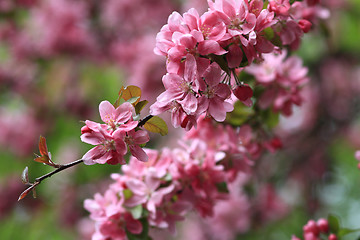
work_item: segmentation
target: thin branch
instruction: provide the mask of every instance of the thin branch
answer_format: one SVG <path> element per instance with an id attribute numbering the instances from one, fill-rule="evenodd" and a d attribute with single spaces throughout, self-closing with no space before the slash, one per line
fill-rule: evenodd
<path id="1" fill-rule="evenodd" d="M 74 166 L 85 161 L 82 159 L 80 159 L 73 162 L 66 164 L 62 165 L 58 165 L 51 162 L 52 163 L 51 165 L 47 164 L 48 165 L 56 168 L 55 170 L 44 175 L 35 179 L 36 180 L 32 183 L 29 183 L 28 181 L 27 185 L 30 186 L 22 193 L 18 199 L 18 201 L 19 201 L 25 197 L 30 191 L 34 191 L 35 187 L 41 183 L 44 180 L 59 172 L 60 172 L 66 169 Z M 138 126 L 139 127 L 141 127 L 154 116 L 152 115 L 148 115 L 143 119 L 139 121 Z"/>
<path id="2" fill-rule="evenodd" d="M 55 170 L 47 174 L 42 176 L 35 179 L 35 183 L 39 183 L 45 179 L 52 176 L 53 175 L 59 172 L 76 165 L 84 161 L 83 159 L 78 159 L 80 160 L 77 160 L 73 162 L 67 164 L 61 165 Z"/>
<path id="3" fill-rule="evenodd" d="M 150 115 L 146 116 L 144 119 L 140 120 L 139 124 L 138 122 L 138 127 L 142 127 L 145 123 L 153 117 L 153 115 Z"/>
<path id="4" fill-rule="evenodd" d="M 76 165 L 84 161 L 83 159 L 80 159 L 73 162 L 66 164 L 62 165 L 58 165 L 58 168 L 55 170 L 49 173 L 35 179 L 34 183 L 29 183 L 28 181 L 27 185 L 30 186 L 24 191 L 22 193 L 19 197 L 18 200 L 19 201 L 25 197 L 29 192 L 33 191 L 34 194 L 35 188 L 35 187 L 41 183 L 44 180 L 59 172 Z"/>

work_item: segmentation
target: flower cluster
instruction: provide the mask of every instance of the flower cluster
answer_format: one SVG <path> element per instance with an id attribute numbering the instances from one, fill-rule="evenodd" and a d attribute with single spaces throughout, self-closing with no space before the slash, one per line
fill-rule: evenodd
<path id="1" fill-rule="evenodd" d="M 166 148 L 160 152 L 153 150 L 145 150 L 150 159 L 145 164 L 131 158 L 129 164 L 122 166 L 123 175 L 117 174 L 111 175 L 115 181 L 102 196 L 97 193 L 94 200 L 85 200 L 85 207 L 91 214 L 91 218 L 96 221 L 96 234 L 101 234 L 103 238 L 114 236 L 102 229 L 108 229 L 110 223 L 120 229 L 117 233 L 125 232 L 125 228 L 133 234 L 141 232 L 141 219 L 146 219 L 150 226 L 169 230 L 175 233 L 175 223 L 184 219 L 184 215 L 192 209 L 196 210 L 202 217 L 213 216 L 215 203 L 219 200 L 227 198 L 226 184 L 235 180 L 238 173 L 249 173 L 251 163 L 246 146 L 239 140 L 243 137 L 241 132 L 238 132 L 231 128 L 225 128 L 209 119 L 201 117 L 198 125 L 202 126 L 208 124 L 207 128 L 203 127 L 190 131 L 182 143 L 183 147 L 177 148 L 171 150 Z M 127 216 L 138 225 L 140 229 L 135 230 L 121 222 Z M 212 138 L 208 135 L 216 133 L 222 133 L 216 138 Z M 140 215 L 134 214 L 141 209 Z"/>
<path id="2" fill-rule="evenodd" d="M 327 240 L 336 240 L 338 239 L 336 235 L 332 233 L 328 233 L 330 232 L 328 220 L 322 218 L 317 221 L 311 220 L 310 219 L 307 223 L 303 228 L 304 234 L 304 240 L 319 240 L 324 238 L 319 237 L 323 235 L 328 236 Z M 291 239 L 294 240 L 299 240 L 301 239 L 293 235 Z"/>
<path id="3" fill-rule="evenodd" d="M 234 110 L 228 101 L 232 93 L 249 107 L 252 103 L 250 99 L 253 94 L 251 87 L 238 79 L 235 69 L 249 66 L 255 60 L 261 60 L 272 61 L 263 56 L 267 53 L 279 52 L 283 46 L 289 45 L 293 48 L 298 47 L 302 34 L 310 30 L 311 22 L 303 18 L 302 12 L 310 6 L 306 5 L 292 4 L 287 0 L 278 1 L 272 0 L 266 6 L 262 0 L 247 1 L 243 0 L 208 0 L 209 10 L 200 16 L 196 9 L 191 9 L 182 15 L 174 11 L 168 18 L 168 24 L 164 25 L 157 35 L 154 53 L 167 57 L 167 74 L 162 78 L 166 91 L 157 98 L 157 102 L 151 107 L 151 113 L 155 115 L 165 111 L 171 111 L 173 127 L 182 127 L 188 130 L 196 124 L 196 120 L 200 114 L 205 113 L 220 122 L 225 121 L 226 113 Z M 298 86 L 304 82 L 306 72 L 299 64 L 299 60 L 295 58 L 283 61 L 284 54 L 278 60 L 287 64 L 288 71 L 284 69 L 284 75 L 296 73 L 296 79 L 282 80 L 281 84 L 292 88 L 292 91 L 279 91 L 275 110 L 281 110 L 288 115 L 291 102 L 300 103 L 297 92 Z M 312 3 L 311 8 L 315 7 L 316 3 Z"/>
<path id="4" fill-rule="evenodd" d="M 253 64 L 244 70 L 255 77 L 257 83 L 266 88 L 259 99 L 259 103 L 260 108 L 265 109 L 271 106 L 275 112 L 281 111 L 285 116 L 290 116 L 292 113 L 293 104 L 298 105 L 302 103 L 301 91 L 300 91 L 304 84 L 308 82 L 308 76 L 307 78 L 308 69 L 302 65 L 302 60 L 296 56 L 286 57 L 287 52 L 284 51 L 280 54 L 273 53 L 269 54 L 263 54 L 264 61 L 258 64 Z"/>
<path id="5" fill-rule="evenodd" d="M 144 144 L 150 140 L 147 131 L 134 129 L 138 126 L 138 121 L 133 121 L 133 115 L 135 115 L 135 110 L 133 104 L 126 102 L 115 108 L 109 101 L 102 101 L 99 106 L 99 110 L 101 118 L 104 124 L 97 123 L 89 120 L 84 121 L 86 125 L 81 128 L 81 141 L 97 146 L 87 152 L 83 157 L 84 163 L 89 165 L 97 163 L 104 164 L 106 163 L 111 164 L 125 164 L 124 156 L 127 152 L 127 148 L 129 148 L 132 155 L 141 161 L 147 161 L 148 157 L 141 147 L 139 145 Z"/>

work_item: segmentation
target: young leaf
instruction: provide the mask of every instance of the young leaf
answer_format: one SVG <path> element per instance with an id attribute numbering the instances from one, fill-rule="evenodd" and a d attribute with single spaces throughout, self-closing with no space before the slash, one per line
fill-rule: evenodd
<path id="1" fill-rule="evenodd" d="M 164 120 L 159 117 L 155 116 L 152 117 L 152 118 L 147 121 L 144 125 L 144 128 L 149 131 L 152 132 L 156 133 L 160 133 L 162 136 L 167 135 L 168 131 L 168 128 Z"/>
<path id="2" fill-rule="evenodd" d="M 133 97 L 129 99 L 125 102 L 128 102 L 132 104 L 135 104 L 137 102 L 139 102 L 137 101 L 141 98 L 139 97 Z"/>
<path id="3" fill-rule="evenodd" d="M 38 156 L 34 159 L 34 161 L 46 164 L 49 164 L 50 162 L 50 158 L 46 143 L 46 141 L 45 137 L 41 136 L 40 135 L 39 144 L 39 151 L 41 155 L 41 156 L 36 155 Z"/>
<path id="4" fill-rule="evenodd" d="M 254 111 L 253 109 L 246 106 L 242 103 L 243 102 L 238 101 L 236 103 L 235 101 L 234 110 L 231 112 L 227 113 L 226 120 L 228 122 L 232 125 L 235 126 L 239 126 L 241 125 L 254 115 Z"/>
<path id="5" fill-rule="evenodd" d="M 28 168 L 29 167 L 25 167 L 25 168 L 22 173 L 21 177 L 22 179 L 22 181 L 24 184 L 28 184 L 29 183 Z"/>
<path id="6" fill-rule="evenodd" d="M 329 224 L 330 230 L 333 233 L 337 235 L 339 231 L 340 227 L 340 223 L 338 217 L 334 215 L 330 214 L 329 214 L 327 219 Z"/>
<path id="7" fill-rule="evenodd" d="M 134 107 L 140 100 L 141 94 L 141 89 L 139 87 L 133 86 L 131 85 L 124 89 L 122 93 L 122 99 L 125 99 L 123 100 L 128 101 L 130 99 L 136 97 L 140 97 L 133 103 Z"/>
<path id="8" fill-rule="evenodd" d="M 131 213 L 134 219 L 140 219 L 142 215 L 143 209 L 142 205 L 138 205 L 130 209 L 130 213 Z"/>
<path id="9" fill-rule="evenodd" d="M 337 236 L 338 235 L 340 237 L 341 237 L 354 232 L 360 231 L 360 229 L 353 229 L 345 228 L 341 228 L 338 232 Z"/>
<path id="10" fill-rule="evenodd" d="M 124 91 L 124 87 L 122 86 L 120 90 L 119 89 L 118 97 L 114 104 L 112 105 L 116 108 L 119 107 L 119 106 L 126 101 L 123 99 L 122 100 L 122 96 Z"/>
<path id="11" fill-rule="evenodd" d="M 141 110 L 146 106 L 148 102 L 147 100 L 143 100 L 143 101 L 138 102 L 135 107 L 136 114 L 140 114 Z"/>
<path id="12" fill-rule="evenodd" d="M 31 186 L 21 193 L 21 194 L 18 199 L 18 201 L 22 200 L 23 198 L 27 196 L 28 193 L 32 190 L 33 190 L 36 185 L 33 185 Z"/>

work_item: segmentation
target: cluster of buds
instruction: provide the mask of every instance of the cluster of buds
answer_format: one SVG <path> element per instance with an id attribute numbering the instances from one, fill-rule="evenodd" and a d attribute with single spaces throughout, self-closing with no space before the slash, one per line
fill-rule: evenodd
<path id="1" fill-rule="evenodd" d="M 310 220 L 307 223 L 303 228 L 303 234 L 304 240 L 317 240 L 324 239 L 320 237 L 322 236 L 326 236 L 328 240 L 337 240 L 338 238 L 334 233 L 330 233 L 329 225 L 328 220 L 321 218 L 318 221 Z M 292 236 L 291 240 L 301 240 L 301 239 L 295 236 Z"/>

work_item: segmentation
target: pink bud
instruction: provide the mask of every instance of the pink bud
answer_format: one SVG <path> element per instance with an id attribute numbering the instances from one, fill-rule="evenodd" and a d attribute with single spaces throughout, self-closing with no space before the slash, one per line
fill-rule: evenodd
<path id="1" fill-rule="evenodd" d="M 337 240 L 338 239 L 336 235 L 334 234 L 330 234 L 328 238 L 328 240 Z"/>
<path id="2" fill-rule="evenodd" d="M 360 150 L 359 150 L 355 152 L 355 157 L 359 162 L 360 160 Z"/>
<path id="3" fill-rule="evenodd" d="M 249 99 L 253 96 L 253 91 L 249 85 L 248 84 L 244 84 L 236 87 L 233 91 L 234 95 L 241 101 L 245 101 Z"/>
<path id="4" fill-rule="evenodd" d="M 313 233 L 311 232 L 307 232 L 309 233 L 304 233 L 304 240 L 318 240 L 317 236 Z"/>
<path id="5" fill-rule="evenodd" d="M 299 20 L 298 24 L 300 28 L 301 28 L 304 33 L 306 33 L 310 31 L 312 24 L 312 23 L 307 20 L 303 19 Z"/>
<path id="6" fill-rule="evenodd" d="M 306 1 L 309 6 L 313 6 L 319 3 L 321 1 L 319 0 L 308 0 Z"/>
<path id="7" fill-rule="evenodd" d="M 322 218 L 317 221 L 317 225 L 320 231 L 324 233 L 326 233 L 330 230 L 329 229 L 328 221 L 325 219 Z"/>
<path id="8" fill-rule="evenodd" d="M 304 233 L 312 233 L 316 236 L 318 236 L 320 232 L 318 227 L 315 221 L 313 220 L 309 220 L 308 222 L 303 228 Z"/>
<path id="9" fill-rule="evenodd" d="M 281 149 L 283 146 L 282 142 L 278 137 L 274 137 L 270 142 L 271 146 L 275 149 Z"/>

